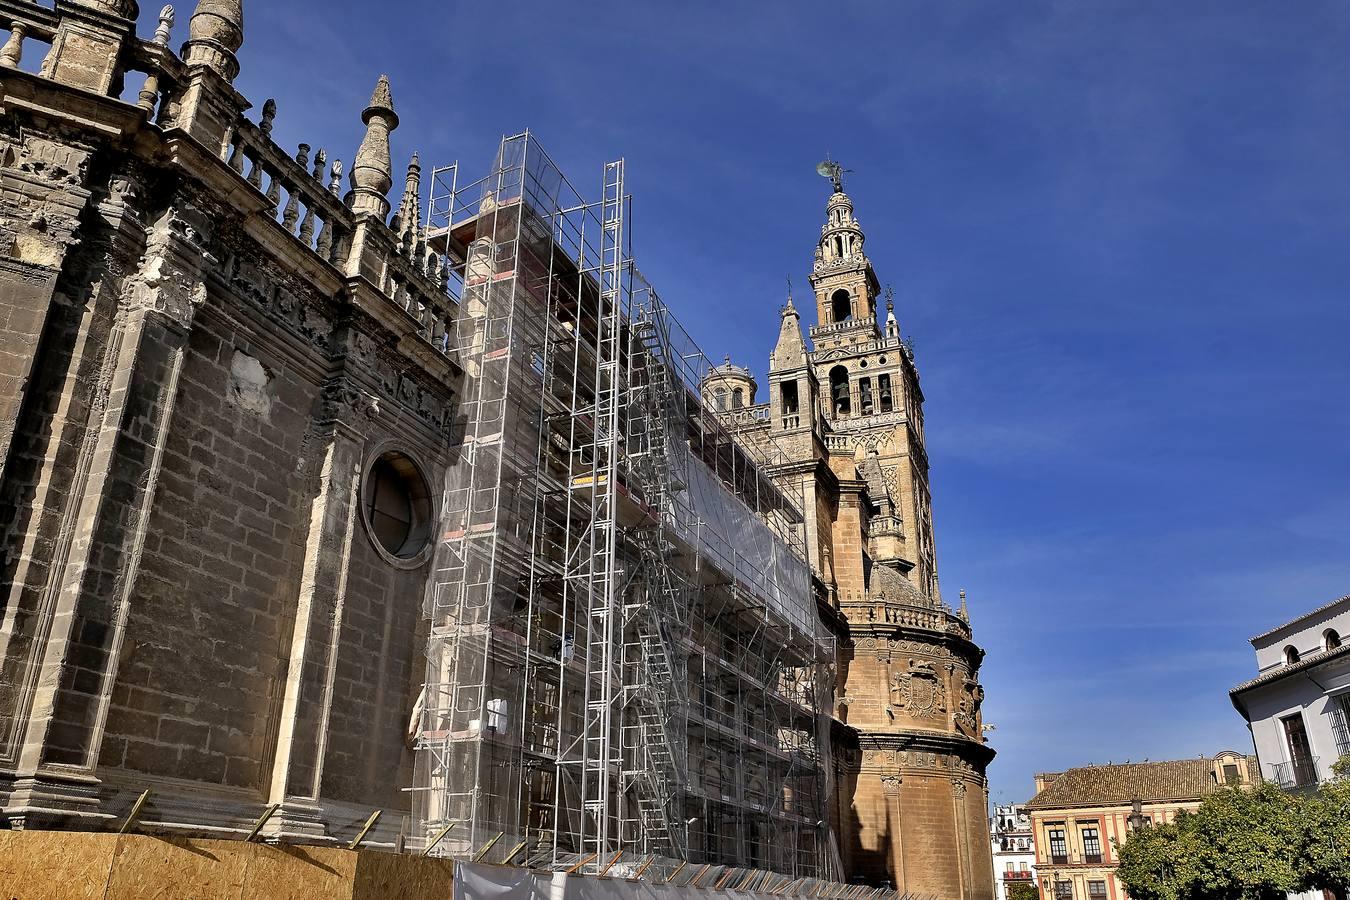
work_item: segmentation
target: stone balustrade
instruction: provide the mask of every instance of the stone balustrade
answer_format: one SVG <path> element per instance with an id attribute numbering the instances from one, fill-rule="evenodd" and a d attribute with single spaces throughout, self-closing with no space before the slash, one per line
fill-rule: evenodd
<path id="1" fill-rule="evenodd" d="M 165 5 L 151 40 L 136 38 L 134 21 L 109 14 L 98 25 L 104 32 L 91 41 L 64 39 L 76 24 L 62 8 L 50 9 L 25 0 L 0 0 L 0 60 L 0 80 L 6 70 L 21 69 L 35 42 L 47 47 L 39 76 L 111 97 L 118 96 L 130 72 L 146 75 L 133 103 L 164 129 L 192 127 L 181 119 L 192 68 L 170 48 L 176 11 Z M 329 158 L 328 151 L 301 144 L 293 154 L 280 148 L 270 137 L 278 109 L 271 99 L 264 104 L 257 124 L 240 114 L 227 128 L 219 153 L 221 162 L 247 181 L 265 200 L 263 212 L 319 259 L 341 270 L 348 271 L 358 221 L 350 199 L 341 197 L 342 161 Z M 383 221 L 384 239 L 367 241 L 359 252 L 381 257 L 363 260 L 360 271 L 378 273 L 377 286 L 387 299 L 414 319 L 417 333 L 441 354 L 449 354 L 449 337 L 458 302 L 451 289 L 448 261 L 428 249 L 424 229 L 401 229 L 397 234 Z"/>

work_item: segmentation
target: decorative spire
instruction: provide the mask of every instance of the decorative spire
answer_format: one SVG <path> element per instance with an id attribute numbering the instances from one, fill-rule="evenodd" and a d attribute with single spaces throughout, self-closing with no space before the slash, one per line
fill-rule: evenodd
<path id="1" fill-rule="evenodd" d="M 795 307 L 790 290 L 786 304 L 781 311 L 780 333 L 770 359 L 770 369 L 773 371 L 804 366 L 806 362 L 806 349 L 800 326 L 800 317 Z"/>
<path id="2" fill-rule="evenodd" d="M 398 127 L 399 119 L 394 109 L 388 77 L 381 75 L 370 101 L 361 117 L 367 129 L 351 170 L 350 179 L 352 190 L 347 199 L 352 212 L 375 215 L 383 221 L 389 217 L 390 205 L 387 195 L 392 185 L 392 166 L 389 136 Z"/>
<path id="3" fill-rule="evenodd" d="M 152 39 L 153 43 L 163 46 L 167 46 L 170 40 L 172 28 L 175 22 L 175 8 L 171 5 L 167 5 L 162 8 L 156 30 Z"/>
<path id="4" fill-rule="evenodd" d="M 201 65 L 214 70 L 231 83 L 240 71 L 236 54 L 243 44 L 243 23 L 242 0 L 200 0 L 189 24 L 189 38 L 182 51 L 183 60 L 190 66 Z"/>
<path id="5" fill-rule="evenodd" d="M 885 329 L 887 338 L 894 338 L 898 339 L 900 335 L 897 321 L 894 313 L 893 288 L 888 285 L 886 289 L 886 307 L 887 311 Z"/>
<path id="6" fill-rule="evenodd" d="M 855 216 L 851 198 L 840 190 L 836 190 L 827 201 L 826 220 L 821 229 L 821 237 L 816 250 L 814 270 L 817 274 L 823 270 L 840 266 L 866 264 L 863 248 L 865 236 Z"/>
<path id="7" fill-rule="evenodd" d="M 415 152 L 408 166 L 404 194 L 397 215 L 397 233 L 402 241 L 409 244 L 415 240 L 420 230 L 420 206 L 421 176 L 420 155 Z"/>
<path id="8" fill-rule="evenodd" d="M 968 623 L 970 618 L 969 613 L 966 594 L 965 590 L 959 590 L 960 606 L 958 613 L 959 616 Z"/>

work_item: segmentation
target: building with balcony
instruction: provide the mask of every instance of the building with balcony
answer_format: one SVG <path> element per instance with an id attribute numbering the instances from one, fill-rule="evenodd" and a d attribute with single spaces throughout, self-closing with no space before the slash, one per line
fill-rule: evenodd
<path id="1" fill-rule="evenodd" d="M 1035 849 L 1035 870 L 1042 897 L 1057 900 L 1124 900 L 1126 894 L 1115 875 L 1118 847 L 1123 845 L 1134 828 L 1173 821 L 1179 813 L 1196 809 L 1206 796 L 1225 784 L 1249 785 L 1260 779 L 1253 758 L 1227 750 L 1212 758 L 1090 766 L 1036 775 L 1037 794 L 1027 805 Z"/>
<path id="2" fill-rule="evenodd" d="M 1009 900 L 1009 890 L 1013 885 L 1021 883 L 1035 885 L 1035 853 L 1030 814 L 1024 804 L 997 805 L 990 820 L 991 849 L 994 862 L 995 895 L 998 900 Z"/>
<path id="3" fill-rule="evenodd" d="M 1248 723 L 1263 777 L 1289 790 L 1312 787 L 1332 776 L 1332 765 L 1350 751 L 1350 646 L 1343 645 L 1343 635 L 1350 635 L 1350 596 L 1346 596 L 1250 639 L 1257 656 L 1258 675 L 1229 692 L 1234 706 Z"/>

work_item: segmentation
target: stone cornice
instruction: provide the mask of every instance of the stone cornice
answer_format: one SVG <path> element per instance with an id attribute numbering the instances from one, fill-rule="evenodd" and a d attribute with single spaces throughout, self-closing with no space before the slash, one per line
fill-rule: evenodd
<path id="1" fill-rule="evenodd" d="M 850 726 L 857 733 L 859 746 L 864 750 L 892 750 L 954 753 L 986 765 L 995 758 L 996 752 L 986 744 L 978 742 L 957 733 L 922 730 L 899 729 L 885 732 L 871 731 Z"/>

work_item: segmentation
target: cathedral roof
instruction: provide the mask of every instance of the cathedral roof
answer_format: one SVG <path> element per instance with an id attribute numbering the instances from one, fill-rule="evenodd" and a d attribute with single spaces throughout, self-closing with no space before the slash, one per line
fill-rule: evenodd
<path id="1" fill-rule="evenodd" d="M 709 377 L 724 376 L 734 376 L 753 380 L 753 377 L 748 368 L 743 367 L 733 364 L 728 355 L 722 365 L 715 366 L 711 369 Z"/>
<path id="2" fill-rule="evenodd" d="M 881 564 L 875 564 L 871 568 L 868 580 L 868 593 L 871 598 L 878 599 L 883 597 L 888 600 L 919 605 L 929 605 L 929 600 L 900 572 L 892 566 Z"/>

